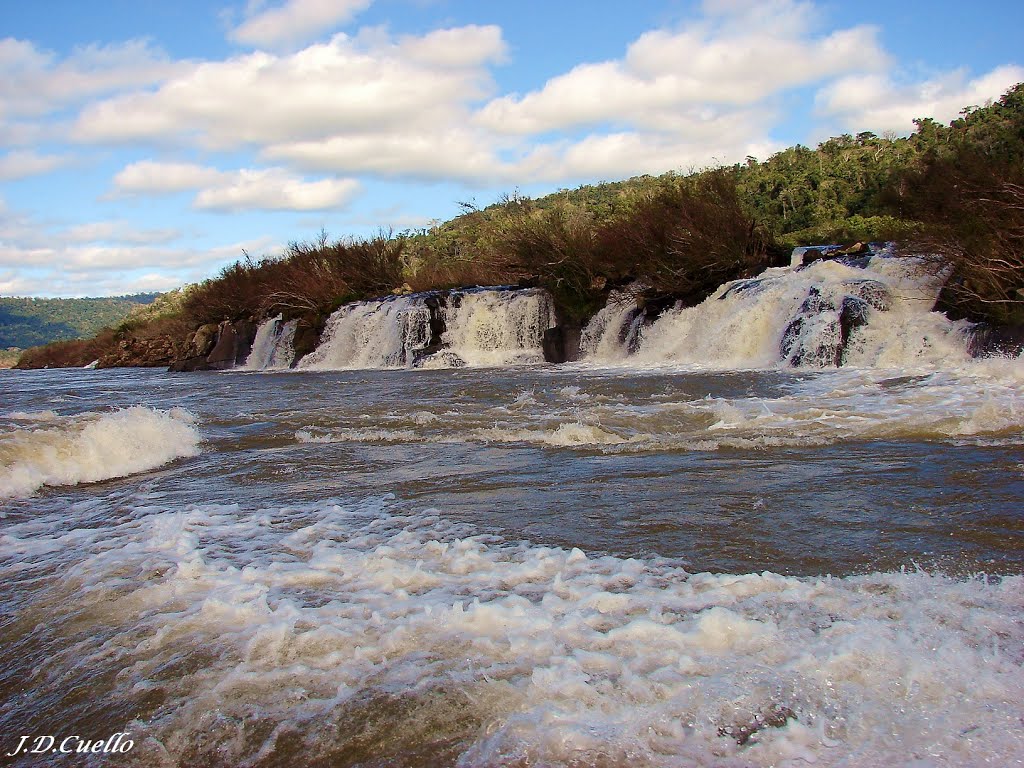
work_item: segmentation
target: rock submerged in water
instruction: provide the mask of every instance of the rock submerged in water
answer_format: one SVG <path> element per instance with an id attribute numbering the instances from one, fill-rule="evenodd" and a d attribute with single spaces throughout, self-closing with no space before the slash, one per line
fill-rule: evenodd
<path id="1" fill-rule="evenodd" d="M 873 280 L 849 280 L 840 285 L 840 292 L 830 297 L 824 296 L 819 287 L 812 287 L 796 314 L 787 324 L 780 342 L 780 356 L 792 366 L 838 367 L 844 364 L 850 340 L 855 330 L 867 324 L 872 311 L 886 311 L 891 307 L 892 298 L 888 288 L 881 282 Z"/>

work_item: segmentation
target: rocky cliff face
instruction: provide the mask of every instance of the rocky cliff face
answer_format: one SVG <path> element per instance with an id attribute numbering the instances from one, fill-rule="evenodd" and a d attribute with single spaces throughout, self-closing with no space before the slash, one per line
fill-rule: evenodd
<path id="1" fill-rule="evenodd" d="M 256 332 L 257 324 L 252 318 L 233 322 L 225 320 L 218 324 L 209 324 L 199 327 L 183 346 L 183 354 L 175 359 L 168 361 L 169 369 L 174 372 L 181 372 L 207 370 L 225 370 L 243 364 L 251 351 Z"/>

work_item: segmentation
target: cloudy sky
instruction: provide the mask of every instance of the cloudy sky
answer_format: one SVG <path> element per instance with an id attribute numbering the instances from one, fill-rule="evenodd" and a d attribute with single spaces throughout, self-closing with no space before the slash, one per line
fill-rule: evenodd
<path id="1" fill-rule="evenodd" d="M 762 158 L 796 142 L 811 145 L 841 132 L 909 133 L 915 116 L 951 121 L 965 105 L 982 105 L 1024 78 L 1024 4 L 1018 0 L 977 0 L 969 4 L 930 0 L 704 0 L 586 0 L 108 0 L 0 0 L 0 295 L 83 296 L 167 289 L 211 276 L 245 251 L 255 256 L 277 253 L 288 241 L 312 239 L 322 228 L 334 236 L 423 227 L 457 214 L 459 200 L 485 205 L 512 191 L 533 196 L 585 183 Z"/>

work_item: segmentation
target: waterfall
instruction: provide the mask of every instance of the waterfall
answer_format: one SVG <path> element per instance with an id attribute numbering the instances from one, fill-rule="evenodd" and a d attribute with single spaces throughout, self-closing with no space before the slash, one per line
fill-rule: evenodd
<path id="1" fill-rule="evenodd" d="M 623 292 L 612 290 L 609 295 L 606 305 L 596 313 L 582 330 L 580 341 L 580 352 L 581 358 L 608 362 L 622 360 L 629 354 L 637 350 L 644 314 L 637 302 L 636 290 Z"/>
<path id="2" fill-rule="evenodd" d="M 819 260 L 803 266 L 801 253 L 794 255 L 792 266 L 768 269 L 758 277 L 726 283 L 698 306 L 667 310 L 651 324 L 640 327 L 638 336 L 632 328 L 643 323 L 635 308 L 608 306 L 591 321 L 584 333 L 586 359 L 599 362 L 627 361 L 642 364 L 673 363 L 721 368 L 759 368 L 783 365 L 802 367 L 938 365 L 967 358 L 968 323 L 949 321 L 944 315 L 931 311 L 946 276 L 935 272 L 927 258 L 894 257 L 884 250 L 864 257 Z"/>
<path id="3" fill-rule="evenodd" d="M 298 321 L 283 322 L 283 316 L 279 315 L 261 323 L 257 330 L 251 351 L 241 369 L 250 371 L 287 369 L 291 366 L 294 356 L 293 343 Z"/>
<path id="4" fill-rule="evenodd" d="M 330 317 L 318 348 L 301 361 L 298 367 L 303 369 L 322 370 L 388 368 L 399 368 L 411 366 L 415 350 L 425 347 L 430 339 L 430 308 L 426 305 L 424 293 L 345 304 Z"/>
<path id="5" fill-rule="evenodd" d="M 556 325 L 553 301 L 548 293 L 540 289 L 506 290 L 485 290 L 453 291 L 444 310 L 445 331 L 441 341 L 455 357 L 470 366 L 488 366 L 543 362 L 542 342 L 544 331 Z"/>
<path id="6" fill-rule="evenodd" d="M 347 304 L 330 316 L 319 346 L 298 364 L 300 369 L 319 370 L 425 367 L 429 368 L 498 365 L 543 361 L 542 340 L 544 330 L 555 325 L 554 308 L 550 295 L 539 289 L 477 288 L 446 292 L 428 292 Z"/>

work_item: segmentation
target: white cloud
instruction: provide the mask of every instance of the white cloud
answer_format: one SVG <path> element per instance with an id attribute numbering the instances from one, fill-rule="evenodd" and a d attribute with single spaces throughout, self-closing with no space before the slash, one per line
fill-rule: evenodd
<path id="1" fill-rule="evenodd" d="M 182 234 L 179 230 L 170 228 L 145 229 L 136 227 L 125 221 L 99 221 L 72 226 L 60 232 L 56 236 L 70 243 L 104 242 L 109 243 L 145 244 L 167 243 L 180 238 Z"/>
<path id="2" fill-rule="evenodd" d="M 257 52 L 221 61 L 198 64 L 153 91 L 136 91 L 91 104 L 81 113 L 74 126 L 73 137 L 82 142 L 179 142 L 223 149 L 322 139 L 354 133 L 387 133 L 397 130 L 425 130 L 466 120 L 468 105 L 489 95 L 493 86 L 485 65 L 505 54 L 500 31 L 493 27 L 468 27 L 449 32 L 457 36 L 463 46 L 460 55 L 441 61 L 437 32 L 420 39 L 403 39 L 400 43 L 371 34 L 353 38 L 341 35 L 288 56 Z"/>
<path id="3" fill-rule="evenodd" d="M 254 13 L 231 32 L 231 38 L 238 42 L 256 47 L 276 48 L 309 40 L 323 32 L 335 29 L 371 5 L 372 0 L 288 0 L 284 4 Z"/>
<path id="4" fill-rule="evenodd" d="M 152 195 L 169 194 L 197 189 L 206 186 L 220 183 L 224 175 L 220 170 L 195 164 L 140 161 L 127 166 L 115 175 L 113 182 L 115 188 L 119 193 Z"/>
<path id="5" fill-rule="evenodd" d="M 53 53 L 38 49 L 33 43 L 11 38 L 0 39 L 0 121 L 6 124 L 15 116 L 40 116 L 54 112 L 68 105 L 81 103 L 98 96 L 131 88 L 144 87 L 161 81 L 190 66 L 185 62 L 171 62 L 162 51 L 151 47 L 148 42 L 138 40 L 109 46 L 89 46 L 76 49 L 67 57 L 61 60 Z"/>
<path id="6" fill-rule="evenodd" d="M 0 295 L 7 296 L 25 296 L 38 295 L 40 290 L 44 288 L 44 286 L 20 273 L 11 270 L 0 273 Z"/>
<path id="7" fill-rule="evenodd" d="M 1024 80 L 1024 67 L 1007 64 L 976 78 L 968 79 L 965 71 L 957 70 L 926 81 L 900 84 L 889 75 L 865 75 L 845 77 L 820 90 L 817 96 L 817 107 L 822 114 L 839 119 L 843 125 L 852 130 L 871 130 L 880 134 L 890 131 L 897 134 L 906 134 L 914 131 L 913 118 L 930 117 L 940 122 L 948 122 L 956 118 L 962 109 L 969 106 L 980 106 L 996 100 L 1012 86 Z"/>
<path id="8" fill-rule="evenodd" d="M 672 170 L 685 173 L 738 162 L 747 156 L 766 157 L 783 147 L 756 138 L 752 133 L 745 138 L 741 135 L 723 137 L 721 142 L 693 142 L 683 138 L 637 132 L 620 132 L 589 135 L 580 140 L 542 145 L 517 164 L 517 176 L 556 182 L 568 180 L 617 179 L 644 173 L 656 175 Z"/>
<path id="9" fill-rule="evenodd" d="M 200 191 L 195 200 L 195 208 L 207 210 L 233 211 L 253 209 L 307 211 L 343 208 L 359 192 L 360 184 L 353 179 L 330 179 L 308 182 L 295 178 L 278 169 L 263 170 L 243 170 L 227 176 L 220 184 Z"/>
<path id="10" fill-rule="evenodd" d="M 478 123 L 494 131 L 529 134 L 604 123 L 652 128 L 652 113 L 663 123 L 670 114 L 682 115 L 714 107 L 733 108 L 762 103 L 783 90 L 814 83 L 839 74 L 880 69 L 889 60 L 880 47 L 873 27 L 857 27 L 817 36 L 808 32 L 811 7 L 786 0 L 764 3 L 739 2 L 718 2 L 708 5 L 709 16 L 676 31 L 656 30 L 645 33 L 630 45 L 623 59 L 579 65 L 565 74 L 551 79 L 540 89 L 522 96 L 506 95 L 491 101 L 477 116 Z"/>
<path id="11" fill-rule="evenodd" d="M 304 169 L 419 179 L 455 179 L 468 182 L 505 178 L 515 171 L 513 167 L 501 161 L 490 139 L 479 132 L 456 127 L 443 127 L 425 131 L 406 130 L 382 134 L 364 133 L 333 137 L 324 140 L 271 145 L 262 154 L 269 159 L 284 161 Z"/>
<path id="12" fill-rule="evenodd" d="M 69 162 L 69 158 L 64 156 L 48 154 L 39 154 L 33 151 L 17 151 L 0 156 L 0 181 L 9 181 L 44 174 L 63 166 Z"/>
<path id="13" fill-rule="evenodd" d="M 408 36 L 402 39 L 399 47 L 405 57 L 429 67 L 454 68 L 472 68 L 483 62 L 493 61 L 498 62 L 504 61 L 507 51 L 501 29 L 496 26 L 486 26 L 469 25 L 461 27 L 437 30 L 420 37 Z"/>
<path id="14" fill-rule="evenodd" d="M 360 190 L 360 184 L 352 179 L 330 179 L 307 181 L 278 168 L 224 171 L 195 164 L 142 161 L 127 166 L 114 177 L 115 194 L 155 195 L 197 190 L 193 203 L 196 209 L 218 211 L 263 210 L 307 211 L 335 209 L 345 207 Z"/>

